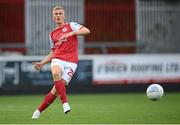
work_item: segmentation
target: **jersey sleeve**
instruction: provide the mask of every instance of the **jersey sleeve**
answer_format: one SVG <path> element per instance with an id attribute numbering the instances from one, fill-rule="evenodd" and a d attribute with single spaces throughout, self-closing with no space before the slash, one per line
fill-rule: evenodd
<path id="1" fill-rule="evenodd" d="M 73 31 L 76 31 L 83 27 L 83 26 L 75 22 L 71 22 L 70 25 Z"/>
<path id="2" fill-rule="evenodd" d="M 51 35 L 49 35 L 50 46 L 52 50 L 54 49 L 54 45 L 53 41 L 51 37 Z"/>

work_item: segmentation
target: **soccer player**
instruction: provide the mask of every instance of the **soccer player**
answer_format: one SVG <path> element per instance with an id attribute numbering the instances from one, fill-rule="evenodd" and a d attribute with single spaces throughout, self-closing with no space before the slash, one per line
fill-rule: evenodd
<path id="1" fill-rule="evenodd" d="M 90 33 L 89 29 L 75 22 L 65 23 L 65 16 L 63 7 L 59 6 L 55 6 L 52 11 L 53 15 L 53 19 L 57 25 L 57 27 L 51 32 L 49 37 L 50 39 L 51 47 L 51 51 L 49 55 L 45 57 L 42 61 L 33 63 L 36 70 L 40 70 L 43 66 L 44 65 L 50 62 L 51 62 L 51 68 L 54 84 L 54 85 L 51 91 L 46 95 L 44 99 L 40 105 L 35 111 L 33 114 L 32 119 L 34 119 L 39 118 L 41 113 L 51 104 L 52 104 L 56 97 L 59 97 L 61 101 L 64 112 L 66 115 L 71 109 L 67 99 L 66 90 L 66 86 L 72 78 L 76 70 L 78 61 L 78 42 L 77 35 L 86 35 Z"/>

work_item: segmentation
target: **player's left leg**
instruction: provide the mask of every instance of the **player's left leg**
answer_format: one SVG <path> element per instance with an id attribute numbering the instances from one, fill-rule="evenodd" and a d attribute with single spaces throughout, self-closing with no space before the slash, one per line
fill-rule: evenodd
<path id="1" fill-rule="evenodd" d="M 72 78 L 77 67 L 77 64 L 64 61 L 58 59 L 54 59 L 54 61 L 52 61 L 51 65 L 53 77 L 55 87 L 62 103 L 64 112 L 66 115 L 69 111 L 70 112 L 71 109 L 68 102 L 66 92 L 66 84 L 67 86 L 69 82 Z"/>
<path id="2" fill-rule="evenodd" d="M 69 112 L 70 112 L 71 109 L 69 105 L 66 93 L 66 82 L 62 77 L 62 79 L 58 81 L 54 81 L 56 82 L 54 83 L 58 94 L 60 98 L 61 102 L 63 106 L 64 113 L 67 114 Z"/>
<path id="3" fill-rule="evenodd" d="M 64 72 L 62 74 L 62 80 L 64 80 L 64 84 L 66 85 L 66 88 L 68 84 L 74 75 L 75 72 L 77 67 L 77 64 L 69 62 L 65 62 L 64 65 Z M 65 102 L 64 104 L 63 102 L 63 108 L 65 113 L 68 113 L 70 110 L 71 109 L 68 103 L 69 102 Z"/>
<path id="4" fill-rule="evenodd" d="M 57 96 L 57 92 L 54 86 L 53 86 L 52 90 L 47 94 L 42 102 L 38 108 L 38 110 L 37 108 L 33 114 L 32 119 L 36 119 L 40 117 L 41 112 L 43 112 L 49 105 L 53 103 Z"/>

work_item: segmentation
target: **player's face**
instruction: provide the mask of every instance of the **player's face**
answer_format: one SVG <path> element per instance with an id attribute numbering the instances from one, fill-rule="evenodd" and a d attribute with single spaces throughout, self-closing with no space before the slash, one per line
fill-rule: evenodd
<path id="1" fill-rule="evenodd" d="M 53 20 L 58 24 L 63 24 L 65 19 L 64 10 L 62 9 L 57 9 L 53 11 Z"/>

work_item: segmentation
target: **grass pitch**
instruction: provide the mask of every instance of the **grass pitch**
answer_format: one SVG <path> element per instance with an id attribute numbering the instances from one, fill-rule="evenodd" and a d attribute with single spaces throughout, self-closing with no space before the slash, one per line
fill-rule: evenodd
<path id="1" fill-rule="evenodd" d="M 70 104 L 71 104 L 72 110 L 69 114 L 65 115 L 60 104 L 58 99 L 45 111 L 41 115 L 40 119 L 31 119 L 32 114 L 43 99 L 45 97 L 41 95 L 34 96 L 36 95 L 30 96 L 0 96 L 0 124 L 60 124 L 110 124 L 151 124 L 155 123 L 159 124 L 168 123 L 166 124 L 175 123 L 180 123 L 180 93 L 166 93 L 162 99 L 158 101 L 154 102 L 147 99 L 144 93 L 135 94 L 135 93 L 125 93 L 121 94 L 96 94 L 68 95 Z"/>

